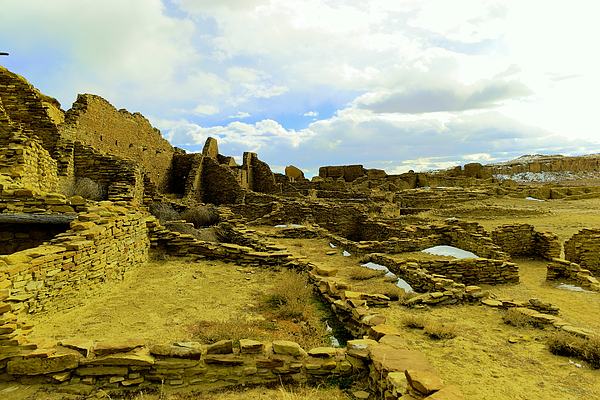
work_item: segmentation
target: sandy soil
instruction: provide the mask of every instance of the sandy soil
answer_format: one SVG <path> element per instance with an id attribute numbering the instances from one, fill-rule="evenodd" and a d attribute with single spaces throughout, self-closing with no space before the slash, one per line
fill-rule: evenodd
<path id="1" fill-rule="evenodd" d="M 69 337 L 103 340 L 140 337 L 156 343 L 191 339 L 190 325 L 199 320 L 221 320 L 239 317 L 261 319 L 254 306 L 256 294 L 263 292 L 276 272 L 268 269 L 240 267 L 234 264 L 187 257 L 173 259 L 150 262 L 147 267 L 131 273 L 120 283 L 104 290 L 101 296 L 86 301 L 83 306 L 62 313 L 30 317 L 35 326 L 34 336 L 59 339 Z M 463 306 L 433 307 L 421 312 L 441 321 L 456 324 L 460 336 L 450 340 L 434 341 L 425 336 L 422 331 L 405 328 L 402 324 L 402 316 L 411 311 L 396 304 L 380 311 L 388 316 L 388 323 L 399 328 L 411 346 L 423 352 L 439 371 L 446 382 L 460 387 L 467 399 L 583 399 L 600 398 L 600 370 L 591 370 L 584 362 L 581 369 L 565 358 L 552 355 L 544 346 L 544 339 L 551 330 L 516 328 L 502 323 L 501 311 L 483 306 Z M 461 205 L 460 218 L 480 223 L 488 231 L 500 225 L 521 222 L 532 224 L 536 230 L 551 231 L 564 241 L 583 228 L 600 228 L 600 199 L 573 201 L 558 200 L 542 202 L 520 199 L 499 199 Z M 561 317 L 575 325 L 600 330 L 600 294 L 560 290 L 545 282 L 545 262 L 532 260 L 514 260 L 520 265 L 520 284 L 488 287 L 498 297 L 525 300 L 535 297 L 559 306 Z M 340 250 L 329 257 L 326 252 L 332 250 L 326 240 L 287 240 L 277 240 L 295 253 L 341 268 L 342 275 L 345 268 L 359 265 L 357 257 L 343 257 Z M 277 392 L 260 391 L 248 393 L 248 398 L 277 398 Z M 441 220 L 452 216 L 449 211 L 443 215 L 427 213 L 424 218 Z M 501 207 L 505 211 L 481 212 L 487 207 Z M 8 395 L 7 386 L 0 386 L 0 396 Z M 509 343 L 508 338 L 516 339 L 516 343 Z"/>

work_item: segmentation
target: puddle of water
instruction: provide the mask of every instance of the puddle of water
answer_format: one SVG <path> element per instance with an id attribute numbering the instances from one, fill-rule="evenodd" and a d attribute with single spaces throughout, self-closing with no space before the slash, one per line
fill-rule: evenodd
<path id="1" fill-rule="evenodd" d="M 368 263 L 360 265 L 374 270 L 386 271 L 385 277 L 390 277 L 397 278 L 396 286 L 404 290 L 408 293 L 414 293 L 414 291 L 410 285 L 405 281 L 403 279 L 399 278 L 394 274 L 386 267 L 372 262 L 368 262 Z"/>
<path id="2" fill-rule="evenodd" d="M 451 246 L 435 246 L 421 251 L 424 253 L 435 255 L 444 256 L 451 256 L 459 259 L 468 258 L 478 258 L 478 256 L 471 252 L 465 251 L 455 247 Z"/>
<path id="3" fill-rule="evenodd" d="M 559 283 L 555 285 L 555 288 L 563 290 L 567 290 L 571 291 L 589 293 L 595 293 L 597 292 L 586 290 L 573 284 Z"/>

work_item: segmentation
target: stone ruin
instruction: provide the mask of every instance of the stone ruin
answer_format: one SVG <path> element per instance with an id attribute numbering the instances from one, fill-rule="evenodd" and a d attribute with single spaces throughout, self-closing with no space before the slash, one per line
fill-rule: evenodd
<path id="1" fill-rule="evenodd" d="M 254 153 L 244 152 L 241 166 L 231 157 L 220 155 L 216 139 L 208 138 L 201 154 L 172 147 L 141 114 L 116 109 L 100 96 L 80 94 L 70 110 L 64 112 L 57 100 L 42 94 L 20 76 L 0 67 L 0 379 L 66 385 L 74 392 L 86 395 L 95 391 L 143 388 L 164 384 L 174 387 L 206 388 L 251 383 L 276 382 L 284 377 L 295 382 L 317 382 L 328 376 L 337 377 L 365 373 L 371 390 L 393 400 L 408 392 L 415 398 L 462 399 L 459 389 L 443 384 L 438 373 L 420 352 L 412 350 L 375 309 L 390 302 L 385 295 L 354 292 L 348 284 L 337 278 L 335 269 L 297 257 L 249 227 L 264 224 L 299 224 L 279 231 L 282 237 L 327 238 L 335 245 L 387 267 L 422 294 L 410 300 L 413 305 L 438 305 L 477 302 L 496 307 L 515 307 L 541 320 L 582 336 L 592 334 L 558 319 L 556 306 L 538 301 L 501 301 L 489 299 L 479 286 L 518 282 L 518 269 L 511 257 L 533 256 L 548 260 L 548 279 L 566 278 L 598 291 L 598 231 L 584 230 L 565 243 L 565 260 L 561 259 L 562 246 L 555 235 L 524 224 L 502 226 L 488 234 L 480 225 L 451 219 L 442 224 L 424 223 L 412 215 L 424 211 L 498 195 L 544 198 L 583 198 L 600 196 L 596 189 L 583 187 L 533 187 L 495 179 L 494 167 L 472 164 L 436 173 L 409 173 L 394 175 L 357 165 L 320 167 L 319 176 L 308 181 L 300 169 L 288 165 L 284 175 L 275 173 Z M 93 295 L 100 288 L 122 278 L 127 270 L 144 267 L 151 248 L 175 255 L 194 254 L 245 265 L 284 266 L 307 272 L 316 290 L 355 338 L 343 349 L 328 348 L 302 349 L 296 343 L 241 341 L 235 350 L 231 340 L 208 346 L 196 343 L 152 344 L 135 339 L 95 343 L 79 339 L 30 341 L 27 337 L 33 328 L 25 315 L 65 309 L 76 305 L 73 293 Z M 183 207 L 206 203 L 219 205 L 219 224 L 228 231 L 229 243 L 208 242 L 165 228 L 147 209 L 153 202 L 168 202 Z M 477 259 L 425 261 L 403 258 L 401 254 L 438 245 L 450 245 L 479 254 Z M 75 184 L 87 178 L 105 188 L 104 198 L 95 201 L 72 195 Z M 386 206 L 397 213 L 395 220 L 372 216 Z M 527 167 L 534 170 L 546 168 L 553 160 L 539 160 Z M 592 157 L 578 168 L 598 168 L 598 159 Z M 574 162 L 560 158 L 561 165 Z"/>

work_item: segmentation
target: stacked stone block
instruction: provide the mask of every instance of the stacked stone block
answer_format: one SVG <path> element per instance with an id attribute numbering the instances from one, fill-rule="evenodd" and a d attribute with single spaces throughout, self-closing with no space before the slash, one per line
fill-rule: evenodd
<path id="1" fill-rule="evenodd" d="M 577 264 L 563 259 L 555 258 L 547 265 L 547 275 L 546 279 L 550 281 L 558 280 L 563 278 L 570 282 L 574 282 L 577 285 L 585 289 L 593 291 L 600 292 L 600 283 L 598 279 L 592 275 L 591 271 Z"/>
<path id="2" fill-rule="evenodd" d="M 568 240 L 564 245 L 565 251 L 565 259 L 578 264 L 582 267 L 590 271 L 596 276 L 600 276 L 600 229 L 583 229 Z"/>
<path id="3" fill-rule="evenodd" d="M 149 244 L 145 215 L 134 208 L 128 208 L 125 203 L 102 202 L 95 206 L 86 206 L 84 200 L 80 199 L 81 204 L 76 206 L 72 200 L 70 207 L 75 206 L 80 212 L 77 218 L 72 222 L 70 230 L 57 236 L 47 244 L 8 255 L 0 256 L 0 287 L 10 289 L 10 296 L 6 301 L 11 303 L 14 310 L 21 312 L 38 312 L 51 309 L 64 309 L 77 304 L 82 300 L 82 296 L 92 293 L 106 281 L 120 279 L 127 269 L 138 267 L 146 263 Z"/>
<path id="4" fill-rule="evenodd" d="M 39 139 L 34 136 L 25 134 L 21 129 L 14 129 L 5 136 L 4 142 L 0 148 L 0 189 L 12 189 L 20 187 L 24 187 L 51 192 L 56 190 L 58 186 L 57 163 L 43 147 Z"/>

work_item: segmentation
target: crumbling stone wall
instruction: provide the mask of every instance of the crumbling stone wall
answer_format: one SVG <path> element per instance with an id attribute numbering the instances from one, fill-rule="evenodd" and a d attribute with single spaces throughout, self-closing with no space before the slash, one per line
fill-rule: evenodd
<path id="1" fill-rule="evenodd" d="M 32 189 L 52 192 L 56 190 L 58 186 L 57 165 L 56 161 L 51 158 L 49 153 L 35 136 L 29 135 L 18 129 L 4 135 L 0 148 L 0 184 L 8 186 L 6 188 L 26 187 Z"/>
<path id="2" fill-rule="evenodd" d="M 108 189 L 108 200 L 114 201 L 127 200 L 135 200 L 141 203 L 143 199 L 144 185 L 144 174 L 143 167 L 139 164 L 129 159 L 106 154 L 80 142 L 75 142 L 74 172 L 77 178 L 88 178 L 107 187 Z"/>
<path id="3" fill-rule="evenodd" d="M 63 117 L 59 102 L 51 97 L 43 95 L 22 77 L 0 66 L 0 103 L 4 112 L 0 113 L 5 115 L 0 118 L 0 125 L 10 123 L 16 126 L 21 125 L 31 135 L 36 134 L 42 141 L 42 145 L 48 152 L 52 153 L 58 137 L 57 123 L 62 122 Z"/>
<path id="4" fill-rule="evenodd" d="M 590 270 L 588 270 L 575 263 L 563 259 L 555 258 L 547 265 L 547 273 L 546 280 L 553 281 L 563 278 L 570 282 L 572 282 L 585 289 L 598 292 L 600 291 L 600 282 L 597 277 L 593 276 Z"/>
<path id="5" fill-rule="evenodd" d="M 257 192 L 270 194 L 278 192 L 278 190 L 274 176 L 268 164 L 258 159 L 257 153 L 245 152 L 243 156 L 243 162 L 242 169 L 243 173 L 242 177 L 246 177 L 246 179 L 241 179 L 240 181 L 243 187 Z"/>
<path id="6" fill-rule="evenodd" d="M 491 234 L 493 242 L 502 248 L 502 250 L 514 256 L 520 257 L 527 256 L 538 256 L 549 260 L 559 257 L 562 250 L 562 248 L 557 236 L 549 232 L 539 232 L 534 230 L 534 227 L 528 224 L 512 224 L 510 225 L 504 225 L 495 229 Z"/>
<path id="7" fill-rule="evenodd" d="M 85 200 L 75 198 L 70 203 L 71 207 L 86 209 L 70 225 L 71 229 L 51 240 L 48 244 L 7 255 L 0 256 L 0 289 L 10 289 L 10 298 L 6 299 L 13 311 L 31 313 L 49 310 L 59 310 L 71 307 L 81 300 L 81 295 L 99 288 L 104 281 L 120 279 L 127 269 L 140 267 L 146 263 L 149 244 L 148 231 L 145 218 L 147 214 L 128 207 L 123 203 L 114 203 L 106 202 L 94 207 L 85 207 Z"/>
<path id="8" fill-rule="evenodd" d="M 125 110 L 118 110 L 102 97 L 89 94 L 81 94 L 65 116 L 65 123 L 61 128 L 61 133 L 69 136 L 74 140 L 78 140 L 101 151 L 114 155 L 129 158 L 141 164 L 153 183 L 162 191 L 166 189 L 169 182 L 169 178 L 166 172 L 170 166 L 175 149 L 162 136 L 159 130 L 152 127 L 148 120 L 139 113 L 132 114 Z"/>
<path id="9" fill-rule="evenodd" d="M 579 264 L 582 267 L 590 271 L 596 276 L 600 276 L 600 229 L 583 229 L 564 243 L 565 255 L 565 259 L 571 262 Z"/>
<path id="10" fill-rule="evenodd" d="M 205 157 L 202 166 L 202 185 L 204 189 L 203 201 L 207 203 L 220 204 L 233 204 L 238 202 L 238 198 L 243 192 L 238 178 L 231 168 L 221 165 L 214 158 Z"/>
<path id="11" fill-rule="evenodd" d="M 325 166 L 319 168 L 319 177 L 324 179 L 328 178 L 337 179 L 343 178 L 347 182 L 351 182 L 362 176 L 367 174 L 367 170 L 361 165 L 347 165 L 343 166 Z"/>

